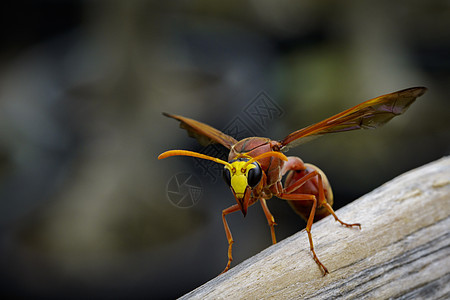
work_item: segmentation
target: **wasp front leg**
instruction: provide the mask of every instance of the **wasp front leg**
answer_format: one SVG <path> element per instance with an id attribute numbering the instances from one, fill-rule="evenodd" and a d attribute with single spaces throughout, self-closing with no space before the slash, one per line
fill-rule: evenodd
<path id="1" fill-rule="evenodd" d="M 227 222 L 226 219 L 226 215 L 227 215 L 233 212 L 238 211 L 240 210 L 239 206 L 236 204 L 222 211 L 222 217 L 228 243 L 228 260 L 227 264 L 225 268 L 222 272 L 221 274 L 226 272 L 229 268 L 232 261 L 232 245 L 234 242 L 232 235 Z"/>

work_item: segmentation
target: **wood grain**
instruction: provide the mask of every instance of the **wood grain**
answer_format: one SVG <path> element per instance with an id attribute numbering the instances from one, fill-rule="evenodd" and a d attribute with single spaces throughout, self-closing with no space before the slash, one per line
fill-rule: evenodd
<path id="1" fill-rule="evenodd" d="M 304 230 L 268 248 L 182 297 L 182 299 L 332 299 L 340 298 L 353 299 L 380 299 L 389 298 L 412 299 L 450 299 L 450 157 L 446 157 L 404 174 L 383 185 L 349 205 L 337 211 L 337 215 L 344 221 L 362 223 L 362 230 L 342 227 L 330 216 L 313 225 L 312 232 L 317 255 L 330 271 L 329 275 L 323 276 L 311 256 L 306 233 Z"/>

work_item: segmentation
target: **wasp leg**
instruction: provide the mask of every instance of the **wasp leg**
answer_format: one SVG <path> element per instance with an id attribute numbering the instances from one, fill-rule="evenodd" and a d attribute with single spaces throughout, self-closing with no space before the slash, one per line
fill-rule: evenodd
<path id="1" fill-rule="evenodd" d="M 307 221 L 306 231 L 307 231 L 310 246 L 310 250 L 313 256 L 313 258 L 317 264 L 323 271 L 324 275 L 325 275 L 329 272 L 325 266 L 320 261 L 315 252 L 312 238 L 311 229 L 313 223 L 315 212 L 317 205 L 317 200 L 315 196 L 314 195 L 306 194 L 286 194 L 282 193 L 282 194 L 277 197 L 279 197 L 286 200 L 295 201 L 312 201 L 313 203 L 309 217 Z"/>
<path id="2" fill-rule="evenodd" d="M 276 244 L 276 237 L 275 235 L 274 226 L 278 224 L 276 224 L 273 216 L 269 210 L 266 203 L 266 200 L 262 198 L 261 200 L 260 198 L 260 202 L 264 212 L 267 220 L 270 227 L 272 240 L 273 244 Z"/>
<path id="3" fill-rule="evenodd" d="M 284 189 L 283 193 L 277 196 L 283 199 L 293 201 L 305 201 L 312 202 L 312 206 L 307 220 L 307 224 L 306 229 L 310 246 L 310 250 L 316 263 L 323 271 L 324 275 L 329 273 L 328 269 L 321 263 L 316 254 L 314 248 L 311 231 L 312 226 L 316 212 L 316 208 L 321 206 L 327 202 L 325 198 L 325 194 L 321 174 L 316 170 L 312 170 L 296 181 L 288 187 Z M 307 182 L 316 177 L 318 178 L 318 200 L 315 195 L 311 194 L 301 193 L 294 193 Z M 291 159 L 291 165 L 286 167 L 294 171 L 303 171 L 307 169 L 307 168 L 299 158 L 293 157 Z M 288 172 L 287 168 L 284 172 Z"/>
<path id="4" fill-rule="evenodd" d="M 225 268 L 221 273 L 221 274 L 226 272 L 229 268 L 232 260 L 232 245 L 234 242 L 232 235 L 227 222 L 225 216 L 236 211 L 240 210 L 239 206 L 236 204 L 222 211 L 222 217 L 228 243 L 228 260 L 227 264 Z"/>
<path id="5" fill-rule="evenodd" d="M 346 223 L 340 220 L 335 213 L 331 206 L 326 202 L 322 205 L 324 205 L 330 213 L 331 214 L 332 214 L 336 221 L 337 221 L 344 226 L 349 227 L 359 227 L 360 230 L 361 228 L 361 224 L 357 223 L 353 223 L 353 224 Z"/>

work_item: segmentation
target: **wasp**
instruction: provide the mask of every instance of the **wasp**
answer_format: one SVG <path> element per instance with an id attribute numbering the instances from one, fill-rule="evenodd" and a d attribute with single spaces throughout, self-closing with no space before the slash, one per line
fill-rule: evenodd
<path id="1" fill-rule="evenodd" d="M 333 210 L 333 193 L 326 175 L 316 166 L 302 161 L 299 157 L 284 155 L 288 149 L 325 134 L 362 129 L 374 129 L 383 125 L 395 117 L 404 113 L 416 98 L 424 94 L 427 89 L 423 87 L 414 87 L 384 95 L 366 101 L 322 121 L 293 132 L 280 141 L 262 137 L 249 137 L 238 141 L 234 138 L 208 125 L 192 119 L 176 115 L 164 114 L 181 122 L 180 126 L 188 131 L 189 135 L 195 137 L 203 143 L 218 143 L 229 149 L 228 161 L 195 152 L 184 150 L 170 150 L 159 155 L 158 159 L 174 156 L 189 156 L 212 161 L 223 165 L 223 177 L 237 203 L 222 211 L 222 218 L 228 243 L 228 261 L 223 272 L 228 270 L 232 261 L 232 246 L 234 241 L 226 219 L 227 214 L 239 211 L 245 216 L 249 207 L 259 202 L 267 219 L 273 244 L 277 243 L 274 228 L 276 223 L 267 205 L 266 201 L 274 196 L 287 201 L 296 213 L 307 221 L 306 229 L 313 258 L 325 276 L 329 271 L 320 261 L 315 252 L 312 238 L 311 229 L 313 222 L 321 219 L 331 214 L 335 220 L 344 226 L 362 228 L 359 223 L 346 223 L 340 220 Z"/>

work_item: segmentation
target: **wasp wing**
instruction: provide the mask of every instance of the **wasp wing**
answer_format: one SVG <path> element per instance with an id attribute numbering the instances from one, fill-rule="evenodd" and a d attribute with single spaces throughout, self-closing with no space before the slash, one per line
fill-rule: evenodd
<path id="1" fill-rule="evenodd" d="M 364 102 L 342 112 L 322 121 L 291 133 L 280 142 L 282 145 L 282 150 L 297 146 L 323 134 L 339 132 L 361 129 L 374 129 L 383 125 L 396 116 L 403 114 L 414 101 L 418 97 L 424 94 L 427 89 L 424 87 L 414 87 L 384 95 L 378 97 Z"/>
<path id="2" fill-rule="evenodd" d="M 180 121 L 180 127 L 187 130 L 189 136 L 196 138 L 201 145 L 206 146 L 212 143 L 218 143 L 224 146 L 229 149 L 235 144 L 237 143 L 237 140 L 230 136 L 208 125 L 198 121 L 188 118 L 181 116 L 168 114 L 167 112 L 162 114 L 166 116 Z"/>

